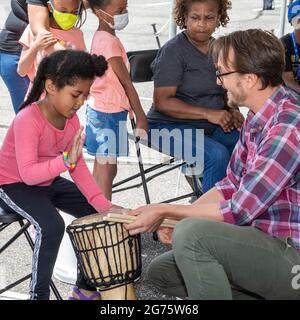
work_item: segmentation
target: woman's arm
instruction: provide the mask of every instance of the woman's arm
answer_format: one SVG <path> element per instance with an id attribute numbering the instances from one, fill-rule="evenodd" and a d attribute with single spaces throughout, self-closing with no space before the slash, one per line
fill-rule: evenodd
<path id="1" fill-rule="evenodd" d="M 155 107 L 159 112 L 177 119 L 182 119 L 199 120 L 203 119 L 207 120 L 212 123 L 219 125 L 223 128 L 225 132 L 230 131 L 232 126 L 231 122 L 232 118 L 230 113 L 225 110 L 215 110 L 204 107 L 196 107 L 184 102 L 176 97 L 177 87 L 158 87 L 154 89 L 154 103 Z"/>
<path id="2" fill-rule="evenodd" d="M 47 7 L 48 6 L 38 5 L 28 4 L 27 6 L 29 23 L 32 32 L 35 37 L 40 33 L 51 35 L 49 25 L 49 11 Z M 55 43 L 47 48 L 48 53 L 59 50 L 63 50 L 65 49 L 60 43 L 56 41 Z"/>
<path id="3" fill-rule="evenodd" d="M 46 6 L 38 5 L 28 4 L 27 8 L 28 12 L 28 17 L 30 25 L 30 27 L 34 36 L 37 36 L 39 32 L 45 31 L 49 31 L 49 11 L 47 7 Z"/>

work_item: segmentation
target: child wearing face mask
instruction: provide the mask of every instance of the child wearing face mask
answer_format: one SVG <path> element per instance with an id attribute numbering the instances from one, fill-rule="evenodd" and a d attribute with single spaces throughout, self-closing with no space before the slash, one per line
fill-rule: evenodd
<path id="1" fill-rule="evenodd" d="M 17 70 L 20 76 L 28 75 L 31 82 L 27 93 L 31 91 L 32 84 L 36 74 L 39 63 L 44 57 L 48 55 L 47 48 L 57 42 L 67 49 L 81 50 L 84 51 L 86 50 L 83 34 L 79 28 L 84 23 L 83 15 L 85 12 L 84 6 L 81 0 L 50 0 L 47 2 L 50 16 L 49 21 L 51 34 L 47 33 L 41 33 L 35 38 L 31 30 L 29 25 L 28 25 L 19 41 L 23 47 Z"/>
<path id="2" fill-rule="evenodd" d="M 300 94 L 300 0 L 295 1 L 290 3 L 288 10 L 288 20 L 294 29 L 292 33 L 288 33 L 281 38 L 281 40 L 285 48 L 285 70 L 283 73 L 283 78 L 285 85 L 299 94 Z"/>
<path id="3" fill-rule="evenodd" d="M 127 0 L 88 0 L 89 6 L 99 19 L 99 26 L 93 38 L 91 49 L 91 54 L 103 55 L 108 62 L 108 69 L 102 78 L 96 78 L 91 88 L 87 109 L 86 142 L 87 152 L 95 157 L 93 174 L 107 199 L 111 199 L 112 193 L 112 184 L 117 172 L 117 157 L 128 155 L 128 139 L 126 126 L 126 122 L 128 114 L 132 110 L 136 118 L 138 136 L 144 137 L 148 131 L 147 119 L 140 102 L 136 91 L 131 81 L 128 70 L 129 64 L 125 50 L 120 40 L 116 35 L 115 31 L 124 29 L 129 22 L 127 8 Z"/>

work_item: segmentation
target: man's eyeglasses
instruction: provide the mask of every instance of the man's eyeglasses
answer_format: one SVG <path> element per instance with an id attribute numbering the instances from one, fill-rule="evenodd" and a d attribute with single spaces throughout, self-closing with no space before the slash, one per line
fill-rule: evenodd
<path id="1" fill-rule="evenodd" d="M 216 75 L 218 79 L 222 84 L 223 82 L 223 77 L 234 73 L 238 73 L 238 71 L 234 71 L 223 73 L 222 73 L 218 70 L 216 70 Z"/>

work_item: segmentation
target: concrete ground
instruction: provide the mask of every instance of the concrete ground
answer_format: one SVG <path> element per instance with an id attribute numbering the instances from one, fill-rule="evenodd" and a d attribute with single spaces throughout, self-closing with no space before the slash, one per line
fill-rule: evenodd
<path id="1" fill-rule="evenodd" d="M 127 50 L 136 50 L 157 48 L 151 25 L 156 22 L 158 30 L 163 29 L 160 35 L 161 44 L 168 40 L 168 21 L 170 9 L 170 1 L 156 0 L 129 0 L 130 25 L 123 31 L 119 35 Z M 279 19 L 281 0 L 275 0 L 275 10 L 261 12 L 263 0 L 232 0 L 233 7 L 230 13 L 231 20 L 227 29 L 220 29 L 215 36 L 241 29 L 258 28 L 273 30 L 277 34 L 279 26 Z M 25 274 L 30 272 L 32 255 L 28 246 L 24 244 L 25 240 L 22 236 L 16 243 L 0 256 L 0 287 Z M 174 297 L 164 296 L 149 284 L 146 274 L 147 267 L 153 258 L 162 253 L 168 251 L 169 247 L 153 241 L 151 235 L 143 235 L 142 239 L 143 269 L 143 274 L 136 286 L 137 294 L 139 299 L 174 299 Z M 180 177 L 179 194 L 191 191 L 183 177 L 178 176 L 178 169 L 171 173 L 158 178 L 149 183 L 151 202 L 159 202 L 171 197 L 175 196 L 178 177 Z M 14 116 L 9 95 L 4 83 L 0 79 L 0 145 Z M 133 208 L 145 204 L 143 192 L 141 188 L 114 194 L 113 203 Z M 131 144 L 130 159 L 121 159 L 117 177 L 117 181 L 139 171 L 135 159 L 135 149 Z M 141 98 L 145 111 L 150 108 L 153 88 L 151 83 L 135 85 Z M 89 10 L 86 22 L 82 29 L 85 35 L 87 47 L 89 48 L 94 30 L 97 28 L 97 20 Z M 14 289 L 11 298 L 20 299 L 26 298 L 28 290 L 28 281 Z M 0 0 L 0 28 L 2 27 L 9 11 L 9 0 Z M 148 152 L 144 147 L 143 152 L 145 163 L 157 163 L 161 158 L 156 152 Z M 55 282 L 65 300 L 68 296 L 71 286 L 55 279 Z M 7 238 L 17 230 L 17 226 L 12 226 L 0 233 L 0 247 Z M 83 124 L 84 122 L 84 107 L 78 112 Z M 92 169 L 92 159 L 86 155 L 90 169 Z M 286 25 L 286 32 L 290 32 L 290 26 Z M 189 199 L 179 202 L 187 203 Z"/>

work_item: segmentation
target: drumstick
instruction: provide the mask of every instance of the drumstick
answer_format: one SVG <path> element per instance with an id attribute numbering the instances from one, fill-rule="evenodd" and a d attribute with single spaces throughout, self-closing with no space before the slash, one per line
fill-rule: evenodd
<path id="1" fill-rule="evenodd" d="M 109 213 L 108 215 L 103 217 L 103 220 L 106 221 L 116 222 L 123 223 L 128 223 L 132 222 L 136 220 L 137 216 L 133 216 L 120 214 Z M 175 226 L 178 221 L 169 219 L 165 219 L 161 225 L 161 227 L 174 228 L 175 228 Z"/>

